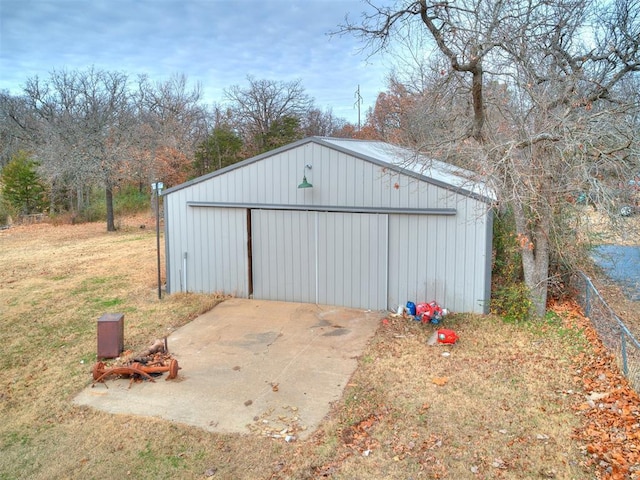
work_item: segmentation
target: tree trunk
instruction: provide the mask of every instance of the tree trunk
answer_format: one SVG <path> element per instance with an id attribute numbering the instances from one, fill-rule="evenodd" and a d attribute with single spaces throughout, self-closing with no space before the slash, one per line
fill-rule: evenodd
<path id="1" fill-rule="evenodd" d="M 479 61 L 472 73 L 472 94 L 474 115 L 471 133 L 472 138 L 473 138 L 480 143 L 483 143 L 483 127 L 485 120 L 485 108 L 483 98 L 483 71 L 481 63 Z"/>
<path id="2" fill-rule="evenodd" d="M 533 275 L 533 282 L 528 285 L 531 292 L 535 317 L 542 318 L 546 312 L 547 295 L 548 291 L 548 278 L 550 251 L 548 238 L 545 229 L 539 225 L 534 233 L 535 243 L 535 261 L 533 266 L 534 270 Z M 548 223 L 548 221 L 543 220 L 542 223 Z"/>
<path id="3" fill-rule="evenodd" d="M 82 185 L 77 186 L 76 195 L 76 202 L 77 200 L 76 210 L 78 213 L 82 212 L 82 211 L 84 200 L 83 190 Z"/>
<path id="4" fill-rule="evenodd" d="M 550 248 L 547 233 L 550 222 L 550 216 L 545 216 L 535 223 L 533 233 L 529 230 L 525 211 L 522 204 L 514 201 L 514 210 L 517 234 L 521 249 L 523 271 L 525 284 L 528 288 L 531 296 L 532 306 L 531 316 L 542 318 L 546 312 L 549 261 L 550 257 Z"/>
<path id="5" fill-rule="evenodd" d="M 107 231 L 112 232 L 116 231 L 114 220 L 113 201 L 113 191 L 112 186 L 108 184 L 106 187 L 106 205 L 107 227 Z"/>

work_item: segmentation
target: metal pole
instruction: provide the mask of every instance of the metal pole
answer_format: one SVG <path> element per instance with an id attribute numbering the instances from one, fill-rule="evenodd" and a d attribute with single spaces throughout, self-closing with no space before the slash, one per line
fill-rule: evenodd
<path id="1" fill-rule="evenodd" d="M 589 283 L 586 278 L 583 277 L 583 278 L 585 282 L 585 304 L 584 308 L 585 314 L 586 317 L 590 317 L 591 310 L 590 291 L 590 287 Z"/>
<path id="2" fill-rule="evenodd" d="M 160 193 L 159 189 L 155 189 L 156 216 L 156 220 L 157 260 L 157 266 L 158 288 L 158 299 L 162 299 L 161 288 L 161 269 L 160 246 L 160 233 L 159 218 L 160 220 L 159 211 L 159 197 Z"/>
<path id="3" fill-rule="evenodd" d="M 623 371 L 624 375 L 628 377 L 628 363 L 627 354 L 626 341 L 625 334 L 624 330 L 621 329 L 621 351 L 623 367 Z"/>

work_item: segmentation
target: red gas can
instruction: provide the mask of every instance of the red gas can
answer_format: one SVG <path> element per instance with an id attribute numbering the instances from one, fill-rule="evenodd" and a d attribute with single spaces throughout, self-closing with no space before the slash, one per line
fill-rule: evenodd
<path id="1" fill-rule="evenodd" d="M 445 344 L 455 344 L 459 337 L 457 335 L 454 331 L 447 329 L 439 329 L 437 332 L 437 339 L 438 343 Z"/>

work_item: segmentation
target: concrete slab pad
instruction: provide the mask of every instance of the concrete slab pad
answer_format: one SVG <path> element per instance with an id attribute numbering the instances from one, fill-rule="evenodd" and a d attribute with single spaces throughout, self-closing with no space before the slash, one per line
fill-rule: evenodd
<path id="1" fill-rule="evenodd" d="M 199 427 L 214 432 L 254 433 L 285 437 L 290 434 L 302 439 L 314 431 L 328 412 L 331 403 L 341 397 L 343 390 L 357 365 L 357 359 L 374 333 L 384 313 L 306 304 L 239 299 L 229 299 L 171 334 L 168 339 L 169 351 L 178 361 L 181 368 L 177 379 L 165 381 L 166 374 L 155 381 L 130 384 L 128 379 L 108 379 L 106 383 L 84 389 L 73 402 L 108 412 L 155 417 Z"/>

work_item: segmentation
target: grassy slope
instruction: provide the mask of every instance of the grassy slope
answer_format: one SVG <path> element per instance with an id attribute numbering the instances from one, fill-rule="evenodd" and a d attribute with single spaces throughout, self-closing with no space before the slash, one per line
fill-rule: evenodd
<path id="1" fill-rule="evenodd" d="M 106 234 L 103 223 L 72 226 L 35 225 L 0 232 L 0 410 L 0 478 L 206 478 L 384 478 L 591 478 L 582 465 L 585 458 L 571 436 L 579 421 L 570 408 L 579 389 L 570 359 L 574 352 L 588 347 L 581 332 L 563 328 L 560 321 L 533 327 L 508 325 L 490 317 L 452 316 L 444 326 L 455 328 L 462 339 L 456 347 L 430 347 L 425 344 L 433 328 L 398 318 L 381 325 L 344 394 L 320 430 L 307 441 L 290 443 L 249 435 L 221 435 L 159 420 L 107 414 L 72 405 L 71 398 L 91 382 L 90 369 L 95 359 L 97 318 L 106 311 L 125 312 L 125 348 L 140 349 L 218 303 L 216 296 L 176 295 L 157 300 L 155 229 L 137 227 L 151 219 L 140 218 L 116 233 Z"/>

